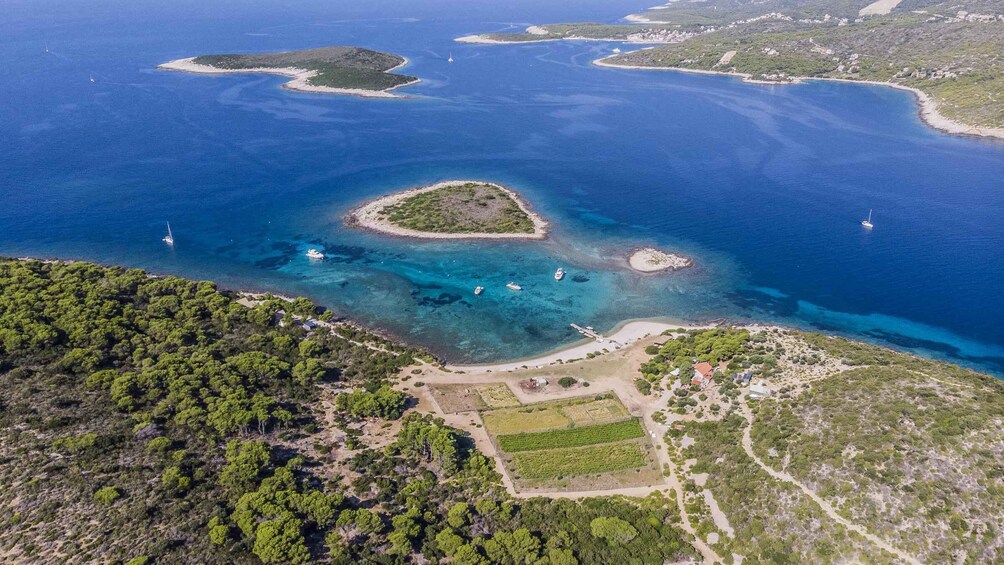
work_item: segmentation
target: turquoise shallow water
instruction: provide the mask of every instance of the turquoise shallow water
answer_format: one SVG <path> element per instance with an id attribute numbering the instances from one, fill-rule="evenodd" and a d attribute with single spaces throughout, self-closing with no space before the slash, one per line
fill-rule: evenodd
<path id="1" fill-rule="evenodd" d="M 250 2 L 237 13 L 225 3 L 131 4 L 86 0 L 75 4 L 16 1 L 0 20 L 0 139 L 0 254 L 80 258 L 216 280 L 225 285 L 305 294 L 347 316 L 430 348 L 452 361 L 489 361 L 537 354 L 576 339 L 569 321 L 607 329 L 628 318 L 765 320 L 853 335 L 1004 373 L 1004 144 L 942 135 L 920 124 L 911 95 L 880 87 L 827 83 L 782 87 L 751 86 L 723 77 L 597 69 L 589 63 L 618 45 L 598 42 L 494 46 L 458 45 L 452 37 L 542 21 L 611 20 L 644 6 L 629 2 L 593 2 L 575 6 L 539 6 L 535 3 L 381 2 L 349 7 L 327 2 L 307 2 L 292 8 Z M 480 178 L 502 182 L 522 192 L 555 227 L 547 242 L 416 242 L 344 228 L 341 215 L 363 201 L 388 192 L 451 178 Z M 156 63 L 198 53 L 268 51 L 352 43 L 404 54 L 424 83 L 404 90 L 416 98 L 386 101 L 292 93 L 278 88 L 282 78 L 256 75 L 209 77 L 155 71 Z M 633 247 L 652 244 L 694 255 L 697 267 L 671 275 L 641 276 L 626 269 L 623 258 Z M 327 262 L 311 265 L 302 253 L 320 245 L 330 254 Z M 178 243 L 172 251 L 159 241 L 169 219 Z M 866 233 L 857 222 L 874 207 L 876 230 Z M 558 265 L 570 272 L 560 284 L 551 278 Z M 510 279 L 525 286 L 519 295 L 503 288 Z M 479 283 L 489 289 L 478 299 L 470 291 Z"/>

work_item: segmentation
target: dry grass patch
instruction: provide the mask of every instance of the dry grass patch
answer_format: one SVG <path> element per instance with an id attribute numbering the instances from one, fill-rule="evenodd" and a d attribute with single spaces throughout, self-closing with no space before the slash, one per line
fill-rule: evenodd
<path id="1" fill-rule="evenodd" d="M 477 386 L 477 390 L 487 407 L 492 409 L 507 408 L 521 405 L 519 400 L 505 383 L 497 383 L 493 384 Z"/>

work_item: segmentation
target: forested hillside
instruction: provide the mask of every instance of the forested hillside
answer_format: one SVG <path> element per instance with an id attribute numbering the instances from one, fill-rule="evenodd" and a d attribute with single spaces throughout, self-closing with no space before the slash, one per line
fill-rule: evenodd
<path id="1" fill-rule="evenodd" d="M 428 416 L 402 412 L 411 400 L 389 387 L 393 376 L 419 354 L 343 324 L 302 323 L 309 318 L 329 319 L 305 299 L 289 301 L 271 297 L 245 304 L 208 282 L 152 277 L 143 272 L 78 263 L 2 260 L 0 264 L 0 503 L 0 562 L 210 563 L 261 562 L 406 563 L 451 558 L 453 563 L 530 563 L 665 562 L 694 554 L 671 521 L 678 514 L 670 500 L 591 499 L 581 503 L 540 499 L 515 502 L 502 489 L 491 462 L 472 449 L 469 437 Z M 361 445 L 326 446 L 347 474 L 339 475 L 295 446 L 316 441 L 321 423 L 315 412 L 321 382 L 345 390 L 336 405 L 344 420 L 399 421 L 396 438 L 380 450 Z"/>

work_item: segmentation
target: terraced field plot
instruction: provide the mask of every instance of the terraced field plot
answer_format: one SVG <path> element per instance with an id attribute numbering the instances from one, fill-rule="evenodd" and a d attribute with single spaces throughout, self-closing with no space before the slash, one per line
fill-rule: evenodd
<path id="1" fill-rule="evenodd" d="M 612 422 L 628 418 L 628 411 L 617 398 L 609 394 L 592 397 L 577 398 L 531 404 L 502 410 L 494 410 L 482 414 L 487 428 L 494 434 L 502 435 L 525 432 L 539 431 L 583 425 Z"/>
<path id="2" fill-rule="evenodd" d="M 620 441 L 644 436 L 644 431 L 638 419 L 634 418 L 613 423 L 542 432 L 513 434 L 498 436 L 497 440 L 501 450 L 509 452 L 514 452 L 575 447 Z"/>
<path id="3" fill-rule="evenodd" d="M 446 413 L 453 413 L 520 406 L 520 402 L 505 383 L 491 383 L 487 384 L 472 385 L 464 384 L 438 385 L 429 387 L 441 409 Z"/>
<path id="4" fill-rule="evenodd" d="M 596 474 L 644 467 L 648 462 L 646 452 L 641 442 L 631 441 L 572 448 L 524 452 L 513 456 L 513 465 L 519 479 L 549 479 L 575 475 Z"/>
<path id="5" fill-rule="evenodd" d="M 521 404 L 508 386 L 503 383 L 484 385 L 477 387 L 477 391 L 487 406 L 493 409 L 517 406 Z"/>
<path id="6" fill-rule="evenodd" d="M 566 399 L 482 412 L 482 419 L 518 489 L 575 490 L 593 490 L 657 484 L 661 479 L 645 430 L 638 418 L 632 418 L 624 406 L 612 393 L 595 396 Z"/>

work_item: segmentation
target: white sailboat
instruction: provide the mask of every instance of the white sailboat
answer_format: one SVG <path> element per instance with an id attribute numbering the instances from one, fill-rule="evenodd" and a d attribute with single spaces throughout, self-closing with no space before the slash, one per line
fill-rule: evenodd
<path id="1" fill-rule="evenodd" d="M 514 282 L 510 282 L 505 286 L 511 290 L 517 291 L 521 291 L 522 287 Z"/>
<path id="2" fill-rule="evenodd" d="M 170 246 L 174 246 L 174 240 L 173 236 L 169 222 L 167 222 L 167 235 L 161 240 Z"/>
<path id="3" fill-rule="evenodd" d="M 312 260 L 320 260 L 324 259 L 324 254 L 316 249 L 312 248 L 305 253 L 307 257 Z"/>
<path id="4" fill-rule="evenodd" d="M 450 63 L 454 62 L 454 58 L 452 57 L 452 53 L 451 51 L 448 58 L 448 62 Z"/>
<path id="5" fill-rule="evenodd" d="M 861 225 L 867 229 L 872 229 L 874 226 L 871 220 L 872 218 L 872 211 L 870 208 L 869 213 L 869 214 L 867 219 L 861 221 Z"/>

